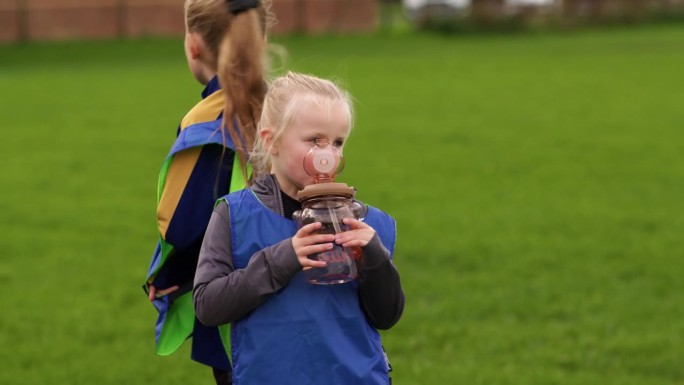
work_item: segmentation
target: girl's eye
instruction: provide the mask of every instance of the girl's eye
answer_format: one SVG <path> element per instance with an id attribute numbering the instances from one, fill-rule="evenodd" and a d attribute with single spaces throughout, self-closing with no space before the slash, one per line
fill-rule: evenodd
<path id="1" fill-rule="evenodd" d="M 333 142 L 333 146 L 338 147 L 343 147 L 341 146 L 345 143 L 341 140 L 336 140 Z"/>

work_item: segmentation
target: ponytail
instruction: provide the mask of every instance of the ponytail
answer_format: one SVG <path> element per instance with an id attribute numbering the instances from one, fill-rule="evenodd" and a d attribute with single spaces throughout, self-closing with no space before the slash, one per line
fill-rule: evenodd
<path id="1" fill-rule="evenodd" d="M 222 131 L 223 135 L 227 131 L 235 146 L 236 153 L 240 161 L 241 171 L 245 180 L 248 181 L 247 168 L 247 162 L 255 141 L 257 126 L 260 116 L 267 87 L 265 80 L 265 57 L 266 43 L 258 9 L 250 8 L 233 15 L 230 25 L 225 32 L 219 48 L 218 67 L 218 77 L 226 95 L 224 110 Z"/>
<path id="2" fill-rule="evenodd" d="M 267 87 L 265 77 L 267 71 L 266 60 L 266 34 L 268 29 L 275 21 L 270 9 L 272 4 L 271 0 L 186 0 L 185 5 L 186 26 L 188 30 L 201 35 L 209 50 L 208 63 L 217 74 L 226 98 L 221 129 L 224 141 L 229 134 L 235 146 L 236 153 L 240 161 L 241 171 L 247 182 L 247 165 L 250 153 L 254 145 L 257 127 Z"/>

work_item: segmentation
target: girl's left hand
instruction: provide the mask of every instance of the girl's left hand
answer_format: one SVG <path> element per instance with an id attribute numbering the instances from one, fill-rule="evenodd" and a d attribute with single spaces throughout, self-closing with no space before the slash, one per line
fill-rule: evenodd
<path id="1" fill-rule="evenodd" d="M 351 218 L 344 218 L 342 222 L 349 227 L 349 230 L 335 234 L 335 242 L 344 247 L 362 247 L 366 246 L 376 233 L 374 229 L 365 223 L 361 221 Z"/>

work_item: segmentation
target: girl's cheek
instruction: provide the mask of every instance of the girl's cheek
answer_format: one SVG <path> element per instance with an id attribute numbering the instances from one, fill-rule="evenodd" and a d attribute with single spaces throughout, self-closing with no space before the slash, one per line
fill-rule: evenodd
<path id="1" fill-rule="evenodd" d="M 293 162 L 288 165 L 288 171 L 291 176 L 292 177 L 296 179 L 307 176 L 306 172 L 304 171 L 303 164 L 297 162 Z"/>

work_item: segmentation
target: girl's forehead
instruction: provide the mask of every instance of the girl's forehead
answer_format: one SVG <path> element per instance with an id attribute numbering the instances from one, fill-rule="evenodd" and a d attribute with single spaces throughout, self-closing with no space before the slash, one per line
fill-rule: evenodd
<path id="1" fill-rule="evenodd" d="M 337 105 L 321 106 L 312 105 L 307 108 L 300 109 L 293 117 L 293 125 L 298 126 L 303 129 L 337 129 L 348 130 L 351 125 L 351 118 L 348 110 L 343 104 L 335 104 Z"/>
<path id="2" fill-rule="evenodd" d="M 310 119 L 327 120 L 342 119 L 351 120 L 351 112 L 348 104 L 342 100 L 337 100 L 321 97 L 308 97 L 294 102 L 292 106 L 291 105 L 294 120 Z"/>

